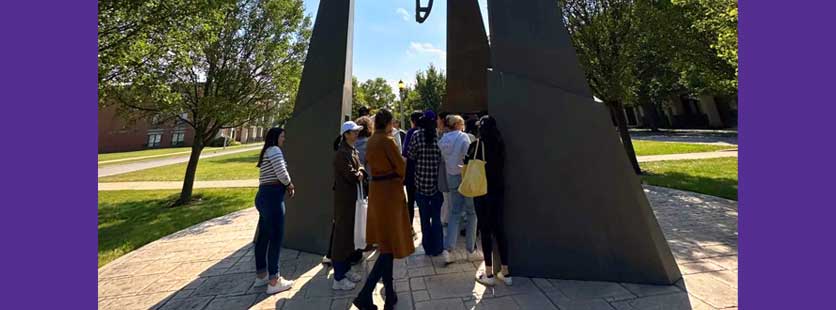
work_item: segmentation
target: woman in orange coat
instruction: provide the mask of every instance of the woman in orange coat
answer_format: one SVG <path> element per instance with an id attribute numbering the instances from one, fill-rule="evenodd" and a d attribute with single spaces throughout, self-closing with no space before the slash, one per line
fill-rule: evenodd
<path id="1" fill-rule="evenodd" d="M 359 310 L 376 309 L 372 301 L 372 292 L 378 281 L 383 280 L 385 291 L 385 304 L 384 309 L 392 309 L 397 302 L 393 281 L 393 258 L 405 258 L 414 252 L 414 247 L 411 231 L 411 224 L 408 219 L 403 181 L 405 174 L 405 161 L 401 155 L 396 142 L 392 135 L 394 122 L 392 112 L 382 109 L 375 116 L 375 132 L 368 141 L 366 153 L 366 160 L 372 176 L 370 184 L 367 220 L 366 241 L 370 244 L 377 244 L 377 250 L 380 254 L 374 266 L 370 272 L 363 288 L 353 303 Z"/>

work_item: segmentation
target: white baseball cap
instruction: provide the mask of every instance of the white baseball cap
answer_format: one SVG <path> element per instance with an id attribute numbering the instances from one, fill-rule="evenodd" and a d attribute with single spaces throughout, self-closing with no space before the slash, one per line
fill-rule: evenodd
<path id="1" fill-rule="evenodd" d="M 343 123 L 341 127 L 341 131 L 340 133 L 341 135 L 348 131 L 352 131 L 361 130 L 365 127 L 356 124 L 356 123 L 352 121 L 348 121 L 344 123 Z"/>

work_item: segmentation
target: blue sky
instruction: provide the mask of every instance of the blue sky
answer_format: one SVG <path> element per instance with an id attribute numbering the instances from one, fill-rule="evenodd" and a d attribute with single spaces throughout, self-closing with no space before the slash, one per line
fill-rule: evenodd
<path id="1" fill-rule="evenodd" d="M 394 89 L 398 80 L 402 79 L 405 83 L 413 84 L 415 73 L 428 67 L 430 63 L 445 70 L 446 40 L 446 0 L 436 0 L 430 16 L 422 25 L 415 22 L 415 2 L 411 0 L 355 0 L 354 38 L 353 53 L 353 73 L 361 82 L 371 78 L 384 77 Z M 305 0 L 305 7 L 307 14 L 315 18 L 320 0 Z M 486 0 L 479 0 L 484 19 L 486 17 Z M 426 6 L 427 0 L 421 0 L 422 4 Z"/>

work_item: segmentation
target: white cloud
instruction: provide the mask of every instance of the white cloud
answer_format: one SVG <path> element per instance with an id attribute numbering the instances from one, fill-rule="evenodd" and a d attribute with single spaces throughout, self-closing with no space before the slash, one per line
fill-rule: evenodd
<path id="1" fill-rule="evenodd" d="M 409 13 L 406 9 L 402 8 L 398 8 L 395 12 L 405 21 L 409 21 Z"/>
<path id="2" fill-rule="evenodd" d="M 446 58 L 446 51 L 443 49 L 434 46 L 430 43 L 410 42 L 410 47 L 407 53 L 428 54 L 434 55 L 438 57 L 443 62 Z"/>

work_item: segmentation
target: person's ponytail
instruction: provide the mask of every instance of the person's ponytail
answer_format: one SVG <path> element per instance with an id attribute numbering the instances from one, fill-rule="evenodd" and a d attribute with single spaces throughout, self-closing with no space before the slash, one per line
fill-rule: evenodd
<path id="1" fill-rule="evenodd" d="M 335 151 L 339 150 L 339 148 L 343 138 L 343 137 L 342 133 L 341 135 L 338 135 L 335 140 L 333 146 Z"/>

